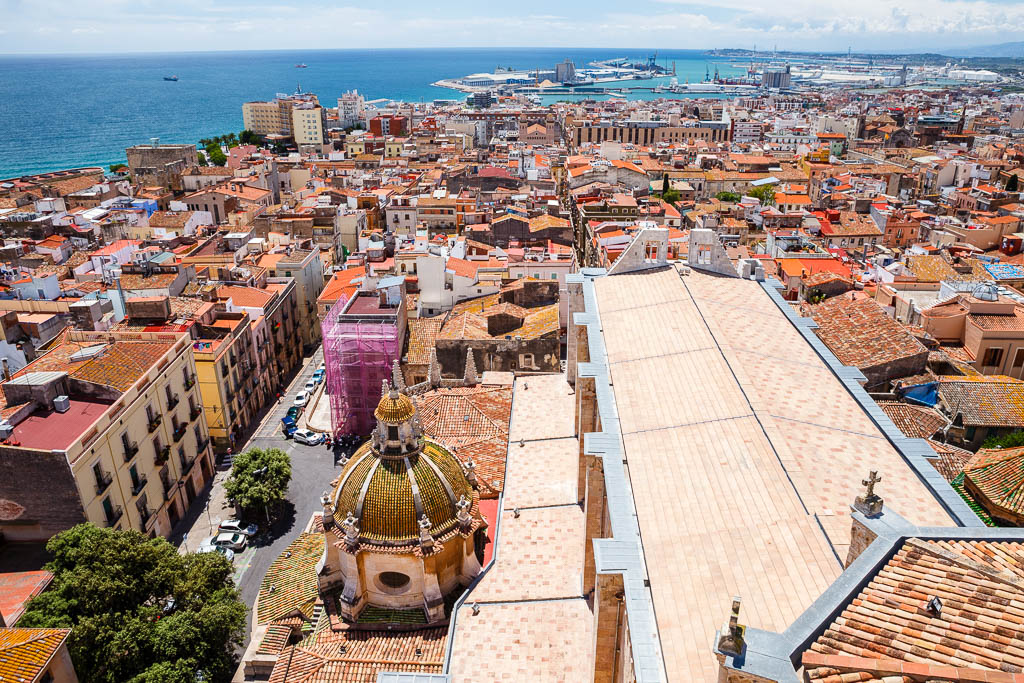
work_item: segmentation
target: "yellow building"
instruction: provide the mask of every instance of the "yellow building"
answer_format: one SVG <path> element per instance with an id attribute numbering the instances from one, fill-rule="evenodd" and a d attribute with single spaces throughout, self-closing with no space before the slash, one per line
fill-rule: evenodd
<path id="1" fill-rule="evenodd" d="M 235 444 L 263 404 L 266 394 L 260 386 L 259 375 L 256 371 L 255 351 L 249 314 L 243 311 L 238 313 L 219 313 L 217 319 L 200 327 L 199 338 L 193 342 L 196 370 L 203 405 L 210 434 L 217 452 L 225 452 Z"/>
<path id="2" fill-rule="evenodd" d="M 0 519 L 0 529 L 8 539 L 41 540 L 83 521 L 122 529 L 133 528 L 151 536 L 167 536 L 213 473 L 208 434 L 196 385 L 196 371 L 190 339 L 182 333 L 70 331 L 47 352 L 0 385 L 3 407 L 0 411 L 0 501 L 5 507 Z"/>

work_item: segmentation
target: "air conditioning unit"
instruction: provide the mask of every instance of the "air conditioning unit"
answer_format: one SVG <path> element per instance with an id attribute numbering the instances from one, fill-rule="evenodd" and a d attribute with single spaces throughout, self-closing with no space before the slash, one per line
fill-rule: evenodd
<path id="1" fill-rule="evenodd" d="M 10 438 L 13 433 L 14 428 L 12 424 L 5 420 L 0 422 L 0 440 L 6 439 Z"/>
<path id="2" fill-rule="evenodd" d="M 70 408 L 70 401 L 68 395 L 62 395 L 54 398 L 53 405 L 55 411 L 62 413 L 67 412 Z"/>

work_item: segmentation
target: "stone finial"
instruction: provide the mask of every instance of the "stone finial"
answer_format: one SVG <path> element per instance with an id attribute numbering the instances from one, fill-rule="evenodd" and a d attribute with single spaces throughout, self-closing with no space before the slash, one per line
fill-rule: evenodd
<path id="1" fill-rule="evenodd" d="M 716 648 L 721 653 L 737 656 L 742 655 L 745 645 L 745 627 L 738 622 L 741 603 L 740 597 L 734 596 L 732 602 L 732 606 L 728 622 L 721 627 Z"/>
<path id="2" fill-rule="evenodd" d="M 440 385 L 441 381 L 441 369 L 437 357 L 436 348 L 432 348 L 430 352 L 428 370 L 428 381 L 432 387 L 436 387 Z"/>
<path id="3" fill-rule="evenodd" d="M 394 359 L 392 366 L 392 383 L 394 387 L 400 391 L 404 391 L 406 387 L 402 374 L 399 359 Z"/>
<path id="4" fill-rule="evenodd" d="M 882 512 L 883 506 L 883 499 L 875 493 L 874 489 L 876 484 L 882 480 L 882 477 L 878 476 L 877 471 L 870 471 L 868 479 L 862 480 L 862 484 L 866 487 L 865 493 L 855 499 L 854 508 L 866 516 L 871 517 L 877 516 Z"/>
<path id="5" fill-rule="evenodd" d="M 323 515 L 322 516 L 322 522 L 325 529 L 329 529 L 333 524 L 333 510 L 329 493 L 325 491 L 322 495 L 321 502 Z"/>
<path id="6" fill-rule="evenodd" d="M 475 462 L 471 459 L 464 462 L 465 471 L 465 475 L 467 480 L 471 486 L 477 486 L 477 479 L 475 473 Z"/>
<path id="7" fill-rule="evenodd" d="M 464 375 L 464 383 L 468 386 L 474 385 L 478 383 L 477 368 L 476 368 L 474 355 L 472 349 L 469 349 L 467 353 L 467 357 Z"/>
<path id="8" fill-rule="evenodd" d="M 358 520 L 354 516 L 351 510 L 342 524 L 342 528 L 345 534 L 345 540 L 346 546 L 350 549 L 355 549 L 359 544 L 359 528 L 357 524 Z"/>
<path id="9" fill-rule="evenodd" d="M 421 547 L 426 554 L 433 549 L 434 544 L 434 540 L 430 532 L 432 525 L 432 523 L 425 513 L 421 515 L 418 521 L 420 542 Z"/>
<path id="10" fill-rule="evenodd" d="M 382 380 L 382 387 L 381 396 L 383 397 L 388 396 L 391 388 L 386 378 Z"/>
<path id="11" fill-rule="evenodd" d="M 471 505 L 471 501 L 466 498 L 465 495 L 462 495 L 456 505 L 457 509 L 456 518 L 460 527 L 465 531 L 469 529 L 472 523 L 472 518 L 469 512 Z"/>

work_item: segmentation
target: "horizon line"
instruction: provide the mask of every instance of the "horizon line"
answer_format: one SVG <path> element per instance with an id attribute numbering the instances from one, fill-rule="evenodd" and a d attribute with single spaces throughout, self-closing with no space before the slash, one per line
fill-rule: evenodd
<path id="1" fill-rule="evenodd" d="M 806 49 L 756 50 L 746 47 L 678 48 L 651 47 L 537 46 L 455 46 L 445 47 L 427 46 L 421 47 L 304 48 L 244 49 L 160 50 L 133 50 L 118 52 L 32 52 L 0 52 L 0 58 L 13 57 L 43 57 L 161 55 L 259 53 L 366 52 L 434 50 L 438 51 L 501 50 L 627 50 L 649 52 L 692 52 L 705 53 L 718 50 L 740 51 L 758 54 L 834 55 L 842 56 L 849 54 L 853 56 L 865 55 L 910 57 L 928 55 L 964 58 L 960 55 L 949 55 L 941 52 L 919 51 L 904 52 L 883 50 L 839 51 Z M 990 46 L 957 47 L 960 50 L 978 49 Z M 1002 57 L 1002 59 L 1019 59 L 1014 57 Z M 967 58 L 993 58 L 981 56 Z"/>

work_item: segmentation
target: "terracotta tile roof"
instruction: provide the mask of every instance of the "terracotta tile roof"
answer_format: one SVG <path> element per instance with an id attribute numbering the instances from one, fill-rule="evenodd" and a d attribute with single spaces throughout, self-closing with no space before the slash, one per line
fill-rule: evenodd
<path id="1" fill-rule="evenodd" d="M 963 470 L 969 491 L 976 496 L 992 517 L 1016 519 L 1024 518 L 1024 447 L 1000 449 L 982 449 L 965 465 Z"/>
<path id="2" fill-rule="evenodd" d="M 476 466 L 478 479 L 483 485 L 481 492 L 482 497 L 494 497 L 503 489 L 512 401 L 512 387 L 475 386 L 432 390 L 418 397 L 418 410 L 424 434 L 449 448 L 454 448 L 457 459 L 461 461 L 472 459 Z"/>
<path id="3" fill-rule="evenodd" d="M 910 681 L 939 680 L 987 680 L 976 676 L 978 670 L 1012 673 L 1024 672 L 1024 562 L 1024 547 L 1021 543 L 962 540 L 921 540 L 914 538 L 906 540 L 893 558 L 873 576 L 870 582 L 846 607 L 802 656 L 809 680 L 868 681 L 899 673 L 915 676 Z M 939 615 L 927 610 L 929 598 L 938 597 L 943 604 Z"/>
<path id="4" fill-rule="evenodd" d="M 912 438 L 931 438 L 937 432 L 947 425 L 948 421 L 937 411 L 927 407 L 892 401 L 879 401 L 878 405 L 901 431 L 905 435 Z"/>
<path id="5" fill-rule="evenodd" d="M 217 287 L 217 294 L 218 298 L 223 299 L 231 298 L 234 304 L 241 307 L 264 308 L 273 297 L 272 293 L 253 287 L 230 285 Z"/>
<path id="6" fill-rule="evenodd" d="M 49 585 L 53 578 L 53 574 L 45 569 L 36 571 L 10 572 L 0 574 L 0 616 L 5 624 L 9 626 L 15 625 L 23 612 L 25 603 L 40 593 Z"/>
<path id="7" fill-rule="evenodd" d="M 301 533 L 269 567 L 261 585 L 257 600 L 257 623 L 265 623 L 300 613 L 308 619 L 312 617 L 314 606 L 318 598 L 318 587 L 315 567 L 321 558 L 325 545 L 324 535 L 320 533 Z"/>
<path id="8" fill-rule="evenodd" d="M 299 644 L 282 653 L 269 679 L 271 683 L 376 683 L 378 673 L 383 671 L 400 672 L 442 673 L 447 634 L 447 627 L 400 632 L 378 631 L 352 629 L 338 631 L 322 630 L 308 641 Z"/>
<path id="9" fill-rule="evenodd" d="M 43 669 L 71 633 L 70 629 L 0 628 L 0 681 L 25 682 L 33 681 L 41 674 Z"/>
<path id="10" fill-rule="evenodd" d="M 437 339 L 502 339 L 507 336 L 520 336 L 527 340 L 558 334 L 558 304 L 544 305 L 526 309 L 510 304 L 500 303 L 498 293 L 464 301 L 454 306 L 437 335 Z M 492 336 L 488 331 L 487 317 L 495 314 L 491 309 L 522 318 L 522 325 L 508 332 Z"/>
<path id="11" fill-rule="evenodd" d="M 1019 331 L 1024 330 L 1024 310 L 1017 306 L 1012 314 L 1006 315 L 974 314 L 968 314 L 967 319 L 982 329 L 989 330 Z"/>
<path id="12" fill-rule="evenodd" d="M 871 299 L 860 297 L 853 299 L 846 295 L 831 297 L 818 305 L 809 305 L 804 308 L 819 325 L 815 332 L 843 364 L 865 368 L 887 363 L 913 355 L 927 353 L 926 348 L 897 322 L 891 318 Z"/>
<path id="13" fill-rule="evenodd" d="M 1024 427 L 1024 382 L 1010 377 L 995 375 L 993 376 L 972 376 L 940 377 L 938 388 L 939 396 L 947 411 L 954 417 L 958 414 L 962 414 L 963 423 L 966 427 L 975 426 Z"/>
<path id="14" fill-rule="evenodd" d="M 425 365 L 429 363 L 430 351 L 434 348 L 436 339 L 444 320 L 444 316 L 435 316 L 437 317 L 410 319 L 408 322 L 409 338 L 408 346 L 407 363 L 413 365 Z"/>
<path id="15" fill-rule="evenodd" d="M 928 439 L 929 446 L 939 455 L 938 459 L 932 461 L 933 466 L 948 482 L 952 482 L 963 472 L 963 468 L 974 455 L 972 452 L 952 445 Z"/>
<path id="16" fill-rule="evenodd" d="M 17 372 L 16 377 L 30 372 L 45 371 L 66 372 L 76 379 L 112 387 L 125 392 L 144 374 L 173 346 L 173 342 L 150 342 L 118 341 L 106 344 L 106 348 L 98 354 L 84 361 L 72 360 L 71 356 L 90 344 L 64 340 L 48 352 Z"/>

